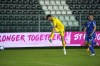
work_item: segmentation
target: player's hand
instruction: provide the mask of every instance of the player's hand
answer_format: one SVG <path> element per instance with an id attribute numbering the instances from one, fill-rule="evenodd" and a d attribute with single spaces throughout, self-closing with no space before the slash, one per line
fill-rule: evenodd
<path id="1" fill-rule="evenodd" d="M 87 35 L 85 34 L 87 33 L 83 32 L 83 36 Z"/>

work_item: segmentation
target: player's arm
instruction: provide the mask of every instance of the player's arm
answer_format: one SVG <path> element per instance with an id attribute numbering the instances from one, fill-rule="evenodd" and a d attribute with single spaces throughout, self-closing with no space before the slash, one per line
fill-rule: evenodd
<path id="1" fill-rule="evenodd" d="M 93 24 L 94 28 L 92 34 L 91 32 L 91 36 L 96 30 L 96 22 L 93 22 Z"/>
<path id="2" fill-rule="evenodd" d="M 55 30 L 56 26 L 56 22 L 53 22 L 53 27 L 52 32 L 57 32 Z"/>
<path id="3" fill-rule="evenodd" d="M 86 22 L 84 29 L 84 34 L 86 32 L 87 28 L 87 24 Z"/>
<path id="4" fill-rule="evenodd" d="M 85 35 L 87 28 L 87 24 L 86 22 L 84 29 L 84 33 L 83 34 Z M 84 43 L 86 46 L 87 48 L 88 46 L 87 41 L 84 42 Z"/>
<path id="5" fill-rule="evenodd" d="M 87 28 L 86 26 L 84 29 L 84 34 L 86 32 Z"/>
<path id="6" fill-rule="evenodd" d="M 92 34 L 96 31 L 96 27 L 95 25 L 92 33 Z"/>
<path id="7" fill-rule="evenodd" d="M 53 26 L 52 32 L 55 32 L 55 26 Z"/>

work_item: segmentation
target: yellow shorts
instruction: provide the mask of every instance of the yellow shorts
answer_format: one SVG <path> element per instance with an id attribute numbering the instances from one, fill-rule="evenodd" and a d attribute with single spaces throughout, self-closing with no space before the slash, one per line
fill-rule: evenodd
<path id="1" fill-rule="evenodd" d="M 64 28 L 59 28 L 61 29 L 55 28 L 56 32 L 59 32 L 61 36 L 64 36 L 64 31 L 65 33 Z"/>

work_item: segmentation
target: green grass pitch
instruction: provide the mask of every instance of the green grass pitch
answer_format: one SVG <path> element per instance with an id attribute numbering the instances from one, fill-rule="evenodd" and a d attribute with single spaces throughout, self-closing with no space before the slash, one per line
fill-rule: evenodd
<path id="1" fill-rule="evenodd" d="M 95 49 L 96 55 L 92 57 L 91 55 L 90 57 L 90 53 L 88 53 L 87 54 L 86 49 L 67 49 L 67 54 L 65 57 L 63 54 L 63 50 L 61 49 L 12 49 L 8 50 L 0 51 L 0 66 L 100 66 L 100 49 Z"/>

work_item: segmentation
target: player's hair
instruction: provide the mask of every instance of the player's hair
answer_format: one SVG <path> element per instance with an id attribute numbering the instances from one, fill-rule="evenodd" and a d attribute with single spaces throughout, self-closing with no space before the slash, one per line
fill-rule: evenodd
<path id="1" fill-rule="evenodd" d="M 93 14 L 89 14 L 89 16 L 95 16 Z"/>
<path id="2" fill-rule="evenodd" d="M 89 14 L 88 16 L 92 16 L 93 20 L 94 19 L 94 15 L 93 14 Z"/>
<path id="3" fill-rule="evenodd" d="M 47 18 L 53 16 L 49 14 L 46 16 L 46 19 L 49 19 Z"/>

